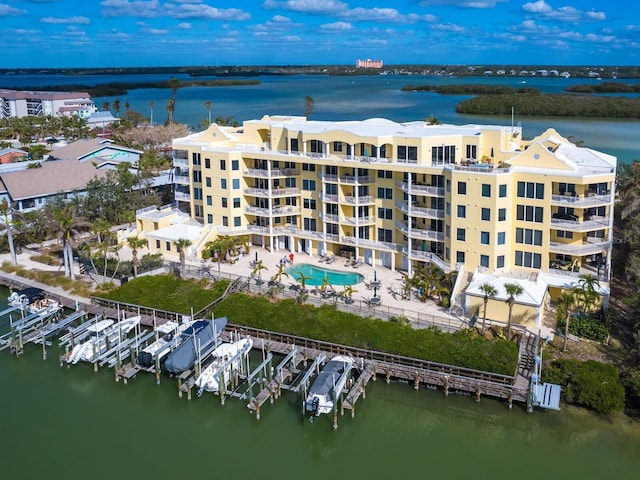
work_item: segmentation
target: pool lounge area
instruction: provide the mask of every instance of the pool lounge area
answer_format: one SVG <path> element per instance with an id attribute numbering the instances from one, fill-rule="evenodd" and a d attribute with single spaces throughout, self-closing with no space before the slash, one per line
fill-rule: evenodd
<path id="1" fill-rule="evenodd" d="M 306 284 L 312 286 L 321 286 L 323 283 L 326 276 L 330 285 L 341 286 L 354 285 L 363 281 L 364 279 L 363 275 L 355 272 L 346 272 L 327 269 L 305 263 L 290 266 L 284 271 L 294 280 L 298 281 L 300 274 L 307 276 Z"/>

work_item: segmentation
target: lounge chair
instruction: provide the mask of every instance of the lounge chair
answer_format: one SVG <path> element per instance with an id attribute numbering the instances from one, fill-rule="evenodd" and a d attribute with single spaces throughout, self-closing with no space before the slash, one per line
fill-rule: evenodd
<path id="1" fill-rule="evenodd" d="M 345 266 L 353 266 L 355 262 L 355 260 L 352 256 L 351 258 L 349 258 L 345 264 Z"/>
<path id="2" fill-rule="evenodd" d="M 334 262 L 335 262 L 336 258 L 335 256 L 332 256 L 326 260 L 326 264 L 330 264 Z"/>
<path id="3" fill-rule="evenodd" d="M 361 259 L 357 259 L 352 265 L 353 268 L 358 268 L 363 265 L 363 261 Z"/>

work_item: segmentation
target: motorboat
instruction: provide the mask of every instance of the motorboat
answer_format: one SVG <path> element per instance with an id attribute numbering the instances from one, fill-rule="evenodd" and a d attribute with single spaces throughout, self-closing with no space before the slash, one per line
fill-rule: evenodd
<path id="1" fill-rule="evenodd" d="M 67 359 L 67 363 L 74 364 L 78 363 L 79 361 L 92 362 L 108 349 L 123 338 L 140 323 L 141 316 L 135 316 L 116 322 L 110 319 L 101 320 L 86 328 L 90 335 L 89 339 L 82 343 L 74 346 Z"/>
<path id="2" fill-rule="evenodd" d="M 44 290 L 34 287 L 29 287 L 12 292 L 7 299 L 8 306 L 19 307 L 31 314 L 38 313 L 55 313 L 62 308 L 58 302 L 46 296 Z"/>
<path id="3" fill-rule="evenodd" d="M 213 352 L 213 360 L 195 381 L 195 385 L 199 388 L 198 394 L 199 396 L 203 391 L 220 392 L 221 380 L 223 381 L 225 388 L 229 385 L 233 372 L 237 372 L 241 368 L 241 363 L 251 350 L 253 343 L 252 338 L 245 338 L 232 343 L 224 343 L 218 346 Z"/>
<path id="4" fill-rule="evenodd" d="M 311 387 L 305 400 L 305 410 L 311 414 L 311 421 L 314 417 L 324 414 L 329 413 L 336 408 L 339 397 L 345 387 L 347 381 L 351 370 L 354 364 L 354 359 L 348 356 L 341 355 L 337 355 L 327 362 L 315 379 Z"/>
<path id="5" fill-rule="evenodd" d="M 189 321 L 181 323 L 173 321 L 168 321 L 158 326 L 155 330 L 158 335 L 156 340 L 144 348 L 138 355 L 136 361 L 139 366 L 143 368 L 150 368 L 155 365 L 156 359 L 161 360 L 173 349 L 178 346 L 178 341 L 186 329 L 193 325 L 194 321 Z"/>
<path id="6" fill-rule="evenodd" d="M 226 316 L 213 320 L 197 320 L 179 335 L 178 346 L 168 354 L 163 368 L 171 374 L 177 375 L 192 368 L 196 361 L 199 355 L 205 355 L 210 352 L 222 342 L 220 336 L 227 322 Z"/>

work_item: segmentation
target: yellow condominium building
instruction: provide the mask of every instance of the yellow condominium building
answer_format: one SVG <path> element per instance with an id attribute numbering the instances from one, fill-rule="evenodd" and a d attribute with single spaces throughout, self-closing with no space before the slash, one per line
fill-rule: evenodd
<path id="1" fill-rule="evenodd" d="M 445 271 L 467 272 L 468 295 L 473 296 L 472 273 L 497 278 L 507 276 L 533 282 L 551 297 L 576 283 L 579 274 L 587 272 L 599 277 L 605 298 L 610 272 L 616 157 L 576 146 L 551 128 L 532 140 L 523 140 L 521 127 L 481 125 L 442 125 L 419 122 L 398 123 L 380 118 L 357 121 L 312 121 L 297 116 L 266 116 L 258 120 L 245 121 L 241 127 L 211 126 L 208 130 L 173 140 L 176 194 L 181 209 L 205 226 L 210 241 L 218 235 L 247 236 L 252 243 L 274 250 L 352 256 L 370 264 L 408 272 L 423 262 L 431 262 Z M 473 307 L 473 298 L 465 299 L 466 309 Z"/>

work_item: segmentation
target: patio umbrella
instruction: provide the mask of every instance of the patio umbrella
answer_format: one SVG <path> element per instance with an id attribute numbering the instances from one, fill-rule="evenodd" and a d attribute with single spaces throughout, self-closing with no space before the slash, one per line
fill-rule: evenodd
<path id="1" fill-rule="evenodd" d="M 374 281 L 377 281 L 377 273 L 374 269 Z"/>

